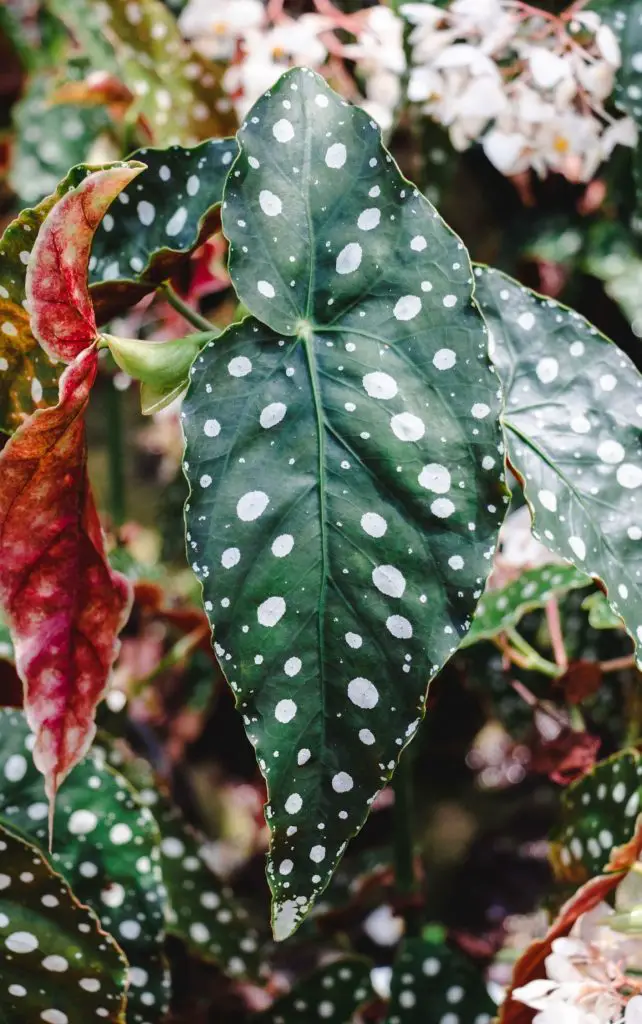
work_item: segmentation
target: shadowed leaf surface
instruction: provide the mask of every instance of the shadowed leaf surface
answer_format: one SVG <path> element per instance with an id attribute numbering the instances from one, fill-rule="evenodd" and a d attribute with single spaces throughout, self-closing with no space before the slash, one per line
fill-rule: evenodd
<path id="1" fill-rule="evenodd" d="M 299 1024 L 304 1020 L 325 1020 L 339 1024 L 349 1024 L 359 1006 L 373 997 L 369 977 L 369 963 L 355 958 L 340 960 L 321 968 L 308 978 L 296 983 L 291 992 L 277 1000 L 268 1011 L 250 1018 L 258 1024 Z"/>
<path id="2" fill-rule="evenodd" d="M 642 377 L 628 357 L 578 314 L 554 301 L 537 296 L 498 271 L 476 268 L 476 296 L 493 336 L 492 357 L 506 390 L 503 418 L 509 459 L 523 483 L 525 496 L 531 509 L 535 536 L 578 568 L 604 583 L 611 608 L 624 619 L 628 632 L 642 649 L 642 527 L 640 523 L 640 496 L 642 492 Z"/>
<path id="3" fill-rule="evenodd" d="M 99 1019 L 115 1024 L 125 1024 L 125 989 L 127 962 L 110 936 L 101 931 L 97 917 L 81 904 L 60 876 L 54 872 L 38 849 L 0 825 L 0 1013 L 5 1024 L 23 1024 L 43 1021 L 49 1024 L 82 1024 Z"/>
<path id="4" fill-rule="evenodd" d="M 497 422 L 497 382 L 488 368 L 484 327 L 471 300 L 472 278 L 464 248 L 420 194 L 404 180 L 382 145 L 377 128 L 363 112 L 344 103 L 313 73 L 295 69 L 256 105 L 239 138 L 241 153 L 228 178 L 223 207 L 224 229 L 231 242 L 231 274 L 243 302 L 270 327 L 252 318 L 232 327 L 197 357 L 185 407 L 188 550 L 203 590 L 220 660 L 233 689 L 268 786 L 272 843 L 268 874 L 274 898 L 274 929 L 280 939 L 292 932 L 329 880 L 349 838 L 361 827 L 375 794 L 388 780 L 423 715 L 427 683 L 459 645 L 481 594 L 504 510 Z"/>

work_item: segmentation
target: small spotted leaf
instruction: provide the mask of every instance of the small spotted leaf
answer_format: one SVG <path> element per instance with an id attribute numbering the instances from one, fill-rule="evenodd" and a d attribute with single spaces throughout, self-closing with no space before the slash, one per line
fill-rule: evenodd
<path id="1" fill-rule="evenodd" d="M 79 354 L 60 379 L 60 402 L 54 407 L 36 411 L 10 438 L 0 453 L 0 564 L 0 603 L 14 642 L 17 673 L 23 681 L 26 717 L 35 735 L 34 761 L 46 779 L 47 792 L 52 805 L 59 785 L 89 747 L 95 733 L 94 716 L 118 648 L 117 636 L 128 617 L 132 594 L 127 579 L 111 569 L 105 555 L 102 532 L 87 473 L 87 451 L 84 416 L 98 367 L 95 346 Z"/>
<path id="2" fill-rule="evenodd" d="M 492 358 L 506 391 L 503 419 L 509 462 L 521 479 L 533 519 L 535 535 L 551 549 L 606 586 L 610 607 L 624 619 L 629 634 L 635 639 L 642 664 L 642 530 L 639 507 L 642 490 L 642 376 L 628 357 L 578 314 L 552 300 L 537 296 L 500 272 L 477 267 L 476 298 L 493 336 Z"/>
<path id="3" fill-rule="evenodd" d="M 347 842 L 362 826 L 375 794 L 386 784 L 424 714 L 427 684 L 458 647 L 483 589 L 504 509 L 496 379 L 488 367 L 484 326 L 471 300 L 472 279 L 466 251 L 426 200 L 401 176 L 366 114 L 346 104 L 314 73 L 294 69 L 257 103 L 239 136 L 240 154 L 227 180 L 222 219 L 231 244 L 230 270 L 241 299 L 256 317 L 233 326 L 196 358 L 185 406 L 188 547 L 215 633 L 215 649 L 234 691 L 269 791 L 268 819 L 272 833 L 268 876 L 272 890 L 274 935 L 283 939 L 295 929 L 328 882 Z"/>
<path id="4" fill-rule="evenodd" d="M 89 1021 L 103 1020 L 109 1024 L 125 1024 L 127 961 L 112 937 L 102 931 L 97 916 L 81 903 L 62 878 L 52 869 L 39 849 L 0 824 L 0 1017 L 4 1024 L 24 1024 L 28 1022 L 51 1024 L 85 1024 Z"/>
<path id="5" fill-rule="evenodd" d="M 329 1022 L 333 1024 L 349 1024 L 358 1008 L 373 997 L 369 976 L 370 964 L 365 960 L 354 958 L 344 958 L 321 968 L 308 978 L 298 982 L 288 994 L 280 998 L 266 1011 L 251 1018 L 257 1024 L 300 1024 L 304 1022 Z"/>
<path id="6" fill-rule="evenodd" d="M 97 330 L 93 305 L 88 291 L 87 276 L 91 247 L 95 230 L 118 193 L 137 176 L 144 167 L 142 163 L 132 161 L 90 173 L 73 189 L 66 192 L 50 210 L 38 234 L 27 265 L 26 288 L 32 332 L 50 357 L 70 364 L 77 355 L 96 340 Z"/>
<path id="7" fill-rule="evenodd" d="M 107 3 L 97 3 L 93 0 L 49 0 L 49 7 L 71 31 L 90 63 L 96 70 L 110 72 L 130 88 L 136 99 L 127 113 L 131 121 L 140 120 L 142 129 L 155 145 L 194 144 L 208 138 L 230 135 L 236 128 L 231 102 L 221 87 L 222 67 L 208 61 L 186 44 L 181 36 L 175 19 L 160 0 L 111 0 Z"/>
<path id="8" fill-rule="evenodd" d="M 133 159 L 143 161 L 146 168 L 135 181 L 122 191 L 109 213 L 102 221 L 95 235 L 89 269 L 91 293 L 100 323 L 134 303 L 180 269 L 194 249 L 206 239 L 215 228 L 225 180 L 237 151 L 236 139 L 214 139 L 189 149 L 177 145 L 164 149 L 145 148 L 133 154 Z"/>
<path id="9" fill-rule="evenodd" d="M 642 758 L 637 751 L 624 751 L 596 765 L 589 774 L 567 788 L 562 797 L 562 820 L 552 840 L 551 857 L 557 876 L 564 881 L 582 882 L 606 870 L 614 848 L 622 846 L 630 841 L 635 833 L 642 793 Z"/>
<path id="10" fill-rule="evenodd" d="M 121 775 L 105 765 L 103 756 L 98 750 L 82 760 L 60 791 L 55 810 L 53 865 L 64 877 L 78 899 L 92 909 L 123 949 L 129 962 L 128 1024 L 154 1024 L 164 1015 L 168 998 L 168 986 L 162 955 L 165 895 L 160 862 L 160 834 L 151 813 L 142 806 Z M 45 851 L 47 847 L 47 803 L 42 779 L 30 760 L 31 737 L 22 713 L 3 710 L 0 714 L 0 821 Z"/>
<path id="11" fill-rule="evenodd" d="M 545 605 L 553 597 L 562 597 L 571 590 L 584 588 L 592 585 L 592 579 L 573 567 L 567 566 L 548 565 L 544 567 L 525 571 L 518 579 L 499 589 L 486 592 L 479 603 L 471 629 L 462 643 L 463 648 L 483 640 L 491 639 L 508 629 L 516 627 L 524 615 Z"/>
<path id="12" fill-rule="evenodd" d="M 431 1022 L 443 1024 L 490 1024 L 496 1013 L 496 1005 L 488 994 L 482 972 L 466 956 L 435 937 L 434 941 L 429 938 L 411 939 L 404 941 L 393 970 L 390 1005 L 385 1024 L 427 1024 Z"/>

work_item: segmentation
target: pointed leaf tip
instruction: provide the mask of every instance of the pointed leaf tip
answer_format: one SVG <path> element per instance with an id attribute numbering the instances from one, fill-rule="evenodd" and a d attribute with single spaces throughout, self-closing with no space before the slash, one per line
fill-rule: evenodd
<path id="1" fill-rule="evenodd" d="M 26 291 L 33 334 L 50 357 L 69 363 L 84 349 L 95 341 L 97 334 L 96 320 L 88 288 L 88 265 L 94 233 L 112 201 L 125 186 L 145 168 L 144 164 L 133 161 L 90 173 L 76 188 L 70 189 L 50 211 L 39 232 L 28 262 L 26 277 Z"/>

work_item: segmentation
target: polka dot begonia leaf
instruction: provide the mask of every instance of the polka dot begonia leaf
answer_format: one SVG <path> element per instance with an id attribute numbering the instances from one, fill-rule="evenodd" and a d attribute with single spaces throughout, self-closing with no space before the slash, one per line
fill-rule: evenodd
<path id="1" fill-rule="evenodd" d="M 95 914 L 81 903 L 62 878 L 52 869 L 39 849 L 0 825 L 0 1018 L 4 1024 L 80 1024 L 98 1020 L 111 1024 L 125 1024 L 127 961 L 115 941 L 102 930 Z"/>
<path id="2" fill-rule="evenodd" d="M 265 1012 L 250 1017 L 257 1024 L 311 1024 L 315 1022 L 329 1022 L 333 1024 L 350 1024 L 358 1008 L 373 997 L 369 976 L 370 964 L 365 960 L 354 957 L 341 959 L 320 968 L 311 976 L 296 983 L 288 994 L 280 998 Z"/>
<path id="3" fill-rule="evenodd" d="M 440 941 L 418 938 L 404 941 L 393 970 L 390 1005 L 385 1024 L 474 1024 L 489 1024 L 494 1018 L 497 1008 L 487 991 L 482 972 L 464 954 Z"/>
<path id="4" fill-rule="evenodd" d="M 96 232 L 89 267 L 89 280 L 98 320 L 103 322 L 116 312 L 135 302 L 177 271 L 190 254 L 212 231 L 216 214 L 221 201 L 225 180 L 237 150 L 236 139 L 219 139 L 208 141 L 189 149 L 176 145 L 163 149 L 143 148 L 132 157 L 148 166 L 130 187 L 123 190 Z"/>
<path id="5" fill-rule="evenodd" d="M 642 793 L 642 758 L 637 751 L 625 751 L 595 765 L 591 772 L 565 790 L 562 797 L 561 821 L 552 838 L 551 858 L 556 874 L 560 879 L 576 883 L 584 881 L 605 870 L 614 849 L 628 843 L 634 836 L 639 813 Z"/>
<path id="6" fill-rule="evenodd" d="M 532 512 L 534 536 L 585 573 L 604 583 L 612 610 L 622 617 L 642 659 L 642 532 L 639 501 L 642 494 L 642 377 L 631 360 L 581 316 L 551 299 L 542 298 L 498 271 L 476 268 L 476 298 L 492 332 L 492 359 L 507 391 L 502 415 L 509 461 L 523 483 L 524 493 Z"/>
<path id="7" fill-rule="evenodd" d="M 280 940 L 293 932 L 330 879 L 350 837 L 361 828 L 376 793 L 387 783 L 424 713 L 427 684 L 457 648 L 481 595 L 504 512 L 497 381 L 488 367 L 484 326 L 471 299 L 472 275 L 465 248 L 424 198 L 402 177 L 366 113 L 345 103 L 314 73 L 295 68 L 255 105 L 239 135 L 240 154 L 228 177 L 223 206 L 223 227 L 231 243 L 230 272 L 239 296 L 255 317 L 233 326 L 196 358 L 184 407 L 185 469 L 192 491 L 186 506 L 188 550 L 215 633 L 215 650 L 230 682 L 268 787 L 271 842 L 268 875 L 273 895 L 273 931 Z"/>
<path id="8" fill-rule="evenodd" d="M 516 627 L 526 613 L 542 607 L 553 597 L 562 597 L 571 590 L 584 588 L 592 585 L 592 579 L 573 567 L 568 566 L 549 565 L 525 571 L 518 579 L 499 589 L 486 592 L 478 605 L 471 629 L 462 643 L 463 647 L 494 637 L 508 629 Z"/>
<path id="9" fill-rule="evenodd" d="M 165 896 L 160 863 L 160 836 L 150 811 L 139 803 L 129 785 L 96 754 L 83 759 L 59 791 L 55 810 L 52 864 L 64 877 L 79 900 L 89 905 L 126 953 L 130 966 L 127 1023 L 132 1024 L 157 1024 L 167 1008 L 168 986 L 162 953 Z M 47 805 L 42 777 L 33 765 L 30 754 L 32 738 L 21 712 L 0 710 L 0 821 L 45 850 L 47 846 Z"/>
<path id="10" fill-rule="evenodd" d="M 231 103 L 221 86 L 222 67 L 206 60 L 183 40 L 174 16 L 160 0 L 67 0 L 49 0 L 49 7 L 70 30 L 94 70 L 108 71 L 126 84 L 135 97 L 128 114 L 130 120 L 142 119 L 146 135 L 157 145 L 182 144 L 191 145 L 208 138 L 228 136 L 236 127 Z"/>
<path id="11" fill-rule="evenodd" d="M 616 615 L 612 610 L 603 592 L 599 591 L 588 596 L 582 603 L 582 609 L 588 612 L 589 623 L 593 629 L 603 630 L 624 629 L 624 624 L 620 616 Z"/>

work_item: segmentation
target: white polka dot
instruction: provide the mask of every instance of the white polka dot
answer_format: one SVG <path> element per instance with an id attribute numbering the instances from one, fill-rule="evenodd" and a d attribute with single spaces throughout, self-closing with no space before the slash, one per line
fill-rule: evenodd
<path id="1" fill-rule="evenodd" d="M 272 284 L 264 280 L 257 281 L 257 289 L 261 295 L 265 297 L 270 299 L 274 298 L 275 294 L 275 290 Z"/>
<path id="2" fill-rule="evenodd" d="M 405 442 L 413 442 L 417 441 L 423 437 L 425 432 L 425 426 L 422 420 L 418 417 L 410 413 L 402 413 L 393 416 L 390 422 L 391 428 L 396 437 Z"/>
<path id="3" fill-rule="evenodd" d="M 285 674 L 290 677 L 296 676 L 300 671 L 302 667 L 302 661 L 297 657 L 291 657 L 285 662 L 284 669 Z"/>
<path id="4" fill-rule="evenodd" d="M 279 867 L 279 873 L 285 876 L 289 875 L 292 871 L 294 866 L 292 860 L 288 859 L 284 859 L 281 863 Z"/>
<path id="5" fill-rule="evenodd" d="M 69 967 L 68 961 L 64 957 L 53 954 L 44 958 L 41 965 L 47 970 L 56 973 L 62 973 L 67 971 Z"/>
<path id="6" fill-rule="evenodd" d="M 438 498 L 430 504 L 431 512 L 438 518 L 444 519 L 450 517 L 455 511 L 455 505 L 450 499 L 444 498 Z"/>
<path id="7" fill-rule="evenodd" d="M 138 203 L 137 208 L 138 216 L 141 223 L 145 226 L 150 226 L 154 221 L 156 212 L 154 205 L 144 199 Z"/>
<path id="8" fill-rule="evenodd" d="M 353 242 L 345 246 L 339 254 L 336 260 L 336 270 L 339 275 L 347 275 L 356 271 L 360 266 L 362 259 L 362 248 L 360 244 Z"/>
<path id="9" fill-rule="evenodd" d="M 216 437 L 220 433 L 221 427 L 219 422 L 215 419 L 209 419 L 205 421 L 203 430 L 206 436 L 211 437 Z"/>
<path id="10" fill-rule="evenodd" d="M 415 994 L 410 990 L 402 990 L 399 995 L 399 1002 L 401 1006 L 405 1009 L 409 1009 L 415 1006 L 416 1000 Z"/>
<path id="11" fill-rule="evenodd" d="M 458 555 L 454 555 L 449 558 L 448 561 L 449 566 L 454 570 L 457 571 L 461 570 L 464 566 L 464 559 Z"/>
<path id="12" fill-rule="evenodd" d="M 614 440 L 607 440 L 602 442 L 598 445 L 597 452 L 598 458 L 603 462 L 609 464 L 618 464 L 625 458 L 625 451 L 621 444 Z"/>
<path id="13" fill-rule="evenodd" d="M 286 119 L 281 119 L 275 123 L 272 129 L 273 134 L 279 143 L 286 143 L 292 140 L 294 136 L 294 130 L 290 121 Z"/>
<path id="14" fill-rule="evenodd" d="M 345 635 L 345 640 L 349 647 L 354 649 L 358 649 L 362 646 L 363 642 L 362 638 L 360 635 L 353 632 L 347 632 Z"/>
<path id="15" fill-rule="evenodd" d="M 361 528 L 368 534 L 373 537 L 378 538 L 382 537 L 386 533 L 387 527 L 387 522 L 383 517 L 376 513 L 368 513 L 363 514 L 360 521 Z"/>
<path id="16" fill-rule="evenodd" d="M 627 528 L 627 533 L 629 538 L 635 541 L 642 539 L 642 528 L 635 526 L 631 526 Z"/>
<path id="17" fill-rule="evenodd" d="M 8 991 L 11 995 L 19 997 L 23 997 L 27 995 L 27 990 L 24 986 L 17 984 L 12 984 L 8 986 Z"/>
<path id="18" fill-rule="evenodd" d="M 418 235 L 413 237 L 410 243 L 410 247 L 413 251 L 420 252 L 424 251 L 427 246 L 427 241 L 423 235 Z"/>
<path id="19" fill-rule="evenodd" d="M 393 312 L 394 317 L 400 321 L 408 321 L 415 318 L 421 310 L 422 306 L 420 297 L 412 295 L 405 295 L 400 298 L 395 305 Z"/>
<path id="20" fill-rule="evenodd" d="M 399 639 L 408 639 L 412 637 L 413 633 L 413 629 L 411 624 L 407 618 L 399 615 L 394 615 L 387 618 L 386 622 L 386 626 L 389 632 L 395 637 Z"/>
<path id="21" fill-rule="evenodd" d="M 568 539 L 569 545 L 574 553 L 580 560 L 584 560 L 586 555 L 586 549 L 585 544 L 582 539 L 576 536 L 570 536 Z"/>
<path id="22" fill-rule="evenodd" d="M 270 499 L 265 492 L 259 491 L 251 491 L 243 495 L 237 503 L 236 510 L 238 518 L 247 522 L 255 520 L 261 516 L 267 507 Z"/>
<path id="23" fill-rule="evenodd" d="M 531 312 L 527 312 L 520 315 L 517 322 L 522 329 L 526 331 L 530 331 L 535 323 L 535 315 Z"/>
<path id="24" fill-rule="evenodd" d="M 590 421 L 585 416 L 580 414 L 571 418 L 570 425 L 573 431 L 580 434 L 588 433 L 591 429 Z"/>
<path id="25" fill-rule="evenodd" d="M 493 468 L 495 464 L 495 459 L 490 456 L 485 456 L 482 460 L 482 468 L 485 470 L 489 470 Z"/>
<path id="26" fill-rule="evenodd" d="M 580 341 L 575 341 L 577 342 L 572 343 L 569 350 L 572 357 L 578 357 L 584 354 L 585 348 L 584 344 Z"/>
<path id="27" fill-rule="evenodd" d="M 276 719 L 283 724 L 290 722 L 295 717 L 297 710 L 297 705 L 292 699 L 282 699 L 276 705 L 274 714 Z"/>
<path id="28" fill-rule="evenodd" d="M 613 390 L 617 385 L 617 381 L 615 377 L 611 374 L 606 374 L 601 376 L 599 382 L 601 387 L 603 391 L 609 392 Z"/>
<path id="29" fill-rule="evenodd" d="M 291 815 L 299 813 L 303 805 L 303 801 L 299 793 L 292 793 L 287 799 L 284 806 L 285 806 L 285 812 Z M 299 763 L 305 763 L 305 761 Z"/>
<path id="30" fill-rule="evenodd" d="M 443 371 L 450 369 L 456 364 L 456 354 L 452 349 L 444 348 L 437 351 L 434 356 L 432 362 L 436 369 Z"/>
<path id="31" fill-rule="evenodd" d="M 632 464 L 625 463 L 618 467 L 616 475 L 617 481 L 623 488 L 630 489 L 635 489 L 642 485 L 642 468 Z"/>
<path id="32" fill-rule="evenodd" d="M 397 383 L 394 378 L 388 374 L 381 371 L 376 371 L 365 375 L 362 379 L 363 385 L 366 391 L 369 396 L 377 399 L 386 400 L 396 396 L 398 389 Z"/>
<path id="33" fill-rule="evenodd" d="M 377 689 L 371 681 L 362 677 L 356 677 L 349 682 L 347 690 L 350 701 L 358 707 L 369 710 L 373 708 L 377 705 L 379 698 L 379 694 Z"/>
<path id="34" fill-rule="evenodd" d="M 200 178 L 196 175 L 190 175 L 187 181 L 186 186 L 186 190 L 189 196 L 195 196 L 200 189 Z"/>
<path id="35" fill-rule="evenodd" d="M 166 226 L 166 234 L 170 237 L 175 237 L 181 232 L 184 227 L 187 220 L 188 212 L 186 207 L 182 206 L 177 209 L 168 222 Z"/>
<path id="36" fill-rule="evenodd" d="M 308 762 L 311 756 L 311 751 L 307 748 L 303 748 L 299 750 L 297 757 L 297 761 L 298 765 L 303 765 Z"/>
<path id="37" fill-rule="evenodd" d="M 447 308 L 451 308 L 455 306 L 457 302 L 457 297 L 452 294 L 448 294 L 443 299 L 443 305 Z"/>
<path id="38" fill-rule="evenodd" d="M 371 730 L 365 728 L 359 730 L 359 740 L 365 745 L 369 746 L 375 744 L 375 737 Z"/>
<path id="39" fill-rule="evenodd" d="M 170 859 L 179 859 L 185 852 L 185 845 L 180 839 L 176 837 L 169 836 L 164 838 L 161 843 L 161 849 L 163 854 Z"/>
<path id="40" fill-rule="evenodd" d="M 395 567 L 391 565 L 382 565 L 375 568 L 372 573 L 372 579 L 375 586 L 380 592 L 392 597 L 399 598 L 402 596 L 405 590 L 406 582 L 402 573 Z"/>
<path id="41" fill-rule="evenodd" d="M 75 835 L 80 835 L 87 834 L 95 829 L 98 823 L 98 819 L 95 813 L 84 809 L 80 809 L 71 813 L 67 826 L 69 832 Z"/>
<path id="42" fill-rule="evenodd" d="M 289 534 L 284 534 L 276 538 L 272 544 L 271 549 L 272 553 L 277 557 L 281 558 L 287 556 L 292 550 L 294 543 L 294 538 Z"/>
<path id="43" fill-rule="evenodd" d="M 11 782 L 18 782 L 22 780 L 27 771 L 28 763 L 25 757 L 20 754 L 11 754 L 8 758 L 5 764 L 4 771 L 5 778 Z"/>
<path id="44" fill-rule="evenodd" d="M 111 842 L 115 845 L 123 845 L 129 842 L 134 837 L 131 828 L 126 823 L 118 823 L 111 828 L 109 835 Z"/>
<path id="45" fill-rule="evenodd" d="M 259 202 L 262 210 L 267 216 L 274 217 L 280 215 L 282 211 L 282 202 L 279 197 L 269 190 L 265 189 L 260 191 L 259 196 Z"/>
<path id="46" fill-rule="evenodd" d="M 102 902 L 107 906 L 111 908 L 117 908 L 123 905 L 126 895 L 124 887 L 119 882 L 113 882 L 100 892 Z"/>
<path id="47" fill-rule="evenodd" d="M 370 208 L 363 211 L 359 216 L 357 224 L 359 229 L 366 231 L 373 230 L 379 225 L 381 218 L 381 211 L 376 208 Z"/>
<path id="48" fill-rule="evenodd" d="M 86 991 L 91 992 L 96 992 L 100 990 L 100 983 L 98 979 L 92 978 L 81 978 L 78 983 L 81 988 Z"/>
<path id="49" fill-rule="evenodd" d="M 17 329 L 14 324 L 9 321 L 2 322 L 1 328 L 2 332 L 11 337 L 15 337 L 18 333 Z"/>
<path id="50" fill-rule="evenodd" d="M 287 406 L 283 403 L 279 402 L 268 404 L 261 412 L 259 420 L 262 428 L 269 429 L 281 422 L 286 414 L 287 410 Z"/>
<path id="51" fill-rule="evenodd" d="M 559 370 L 559 363 L 555 358 L 549 357 L 545 357 L 538 361 L 536 368 L 536 375 L 542 383 L 549 383 L 557 378 Z"/>
<path id="52" fill-rule="evenodd" d="M 221 564 L 225 569 L 229 569 L 235 566 L 239 563 L 241 557 L 241 553 L 239 549 L 235 547 L 231 547 L 224 550 L 221 556 Z"/>
<path id="53" fill-rule="evenodd" d="M 328 148 L 325 157 L 325 162 L 328 167 L 332 169 L 338 169 L 344 166 L 347 156 L 347 151 L 345 145 L 341 143 L 335 143 Z"/>
<path id="54" fill-rule="evenodd" d="M 41 1012 L 40 1019 L 47 1024 L 68 1024 L 68 1017 L 64 1012 L 54 1008 L 50 1008 Z"/>
<path id="55" fill-rule="evenodd" d="M 354 783 L 352 778 L 347 772 L 339 772 L 332 778 L 332 787 L 335 792 L 340 793 L 349 792 L 353 787 Z"/>
<path id="56" fill-rule="evenodd" d="M 451 485 L 451 475 L 447 468 L 439 464 L 429 464 L 424 466 L 418 478 L 419 484 L 425 489 L 438 494 L 443 494 L 449 492 Z"/>
<path id="57" fill-rule="evenodd" d="M 549 490 L 543 489 L 538 492 L 538 498 L 543 507 L 549 511 L 555 512 L 557 508 L 557 500 L 555 494 Z"/>
<path id="58" fill-rule="evenodd" d="M 10 934 L 5 940 L 6 947 L 12 952 L 18 954 L 26 954 L 32 952 L 38 947 L 39 943 L 38 938 L 30 932 L 24 931 L 18 931 Z"/>
<path id="59" fill-rule="evenodd" d="M 208 474 L 204 474 L 200 477 L 199 482 L 201 488 L 206 489 L 212 484 L 212 477 Z"/>
<path id="60" fill-rule="evenodd" d="M 483 403 L 475 403 L 472 408 L 471 411 L 472 416 L 477 419 L 482 419 L 486 417 L 490 412 L 490 408 L 487 404 Z"/>
<path id="61" fill-rule="evenodd" d="M 250 359 L 244 356 L 233 357 L 228 364 L 227 368 L 230 375 L 237 378 L 243 377 L 250 373 L 252 369 L 252 364 Z"/>
<path id="62" fill-rule="evenodd" d="M 268 628 L 272 627 L 278 623 L 284 614 L 286 609 L 286 604 L 283 598 L 279 596 L 274 596 L 269 598 L 260 605 L 257 611 L 257 617 L 260 624 Z"/>
<path id="63" fill-rule="evenodd" d="M 327 108 L 329 103 L 328 98 L 322 94 L 318 94 L 315 98 L 315 102 L 319 107 L 323 108 Z"/>
<path id="64" fill-rule="evenodd" d="M 326 848 L 321 845 L 314 845 L 310 851 L 310 858 L 313 862 L 317 863 L 321 863 L 325 859 L 326 853 Z"/>

